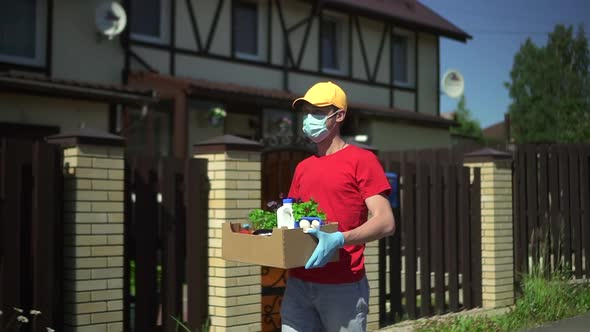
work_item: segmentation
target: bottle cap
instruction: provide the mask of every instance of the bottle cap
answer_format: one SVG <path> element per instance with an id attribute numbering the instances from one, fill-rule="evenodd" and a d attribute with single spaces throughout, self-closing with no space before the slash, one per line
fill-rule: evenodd
<path id="1" fill-rule="evenodd" d="M 291 198 L 284 198 L 283 200 L 283 204 L 288 203 L 292 203 L 295 201 Z"/>

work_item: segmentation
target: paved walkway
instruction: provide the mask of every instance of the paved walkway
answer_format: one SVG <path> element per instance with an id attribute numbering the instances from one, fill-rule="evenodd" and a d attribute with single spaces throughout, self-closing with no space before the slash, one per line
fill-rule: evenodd
<path id="1" fill-rule="evenodd" d="M 530 329 L 526 332 L 546 332 L 569 331 L 590 331 L 590 312 L 589 312 L 582 315 L 567 319 L 555 322 L 545 324 L 541 327 Z"/>

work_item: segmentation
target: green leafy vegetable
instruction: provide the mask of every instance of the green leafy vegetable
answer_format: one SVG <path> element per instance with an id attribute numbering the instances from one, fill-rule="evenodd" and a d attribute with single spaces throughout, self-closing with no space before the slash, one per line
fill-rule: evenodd
<path id="1" fill-rule="evenodd" d="M 325 221 L 326 217 L 325 213 L 319 209 L 318 203 L 311 198 L 308 202 L 298 202 L 293 204 L 293 212 L 295 220 L 299 220 L 303 217 L 318 217 Z"/>

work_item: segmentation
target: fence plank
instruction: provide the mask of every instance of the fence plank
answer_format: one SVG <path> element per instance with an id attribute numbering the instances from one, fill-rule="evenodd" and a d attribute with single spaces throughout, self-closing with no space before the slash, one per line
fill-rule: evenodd
<path id="1" fill-rule="evenodd" d="M 549 180 L 550 209 L 551 239 L 552 267 L 555 269 L 559 264 L 562 252 L 560 248 L 560 240 L 561 228 L 559 208 L 560 201 L 559 186 L 559 164 L 558 157 L 559 159 L 558 151 L 554 145 L 551 145 L 548 150 L 549 154 L 549 171 L 550 175 Z"/>
<path id="2" fill-rule="evenodd" d="M 431 166 L 431 176 L 432 182 L 430 211 L 432 242 L 432 260 L 434 261 L 435 285 L 435 298 L 436 309 L 439 314 L 445 312 L 445 290 L 444 257 L 443 228 L 444 230 L 442 215 L 443 217 L 443 210 L 442 197 L 443 193 L 442 182 L 442 167 L 437 163 Z"/>
<path id="3" fill-rule="evenodd" d="M 526 221 L 528 226 L 527 239 L 532 244 L 531 254 L 535 262 L 539 256 L 538 248 L 539 240 L 539 228 L 537 200 L 538 198 L 537 185 L 538 181 L 537 172 L 537 168 L 536 147 L 533 145 L 525 145 L 526 161 L 526 183 L 527 197 L 526 201 L 527 207 L 526 211 L 527 215 Z"/>
<path id="4" fill-rule="evenodd" d="M 2 205 L 1 216 L 3 228 L 1 233 L 3 246 L 2 286 L 2 297 L 4 305 L 22 308 L 27 304 L 22 296 L 23 285 L 28 284 L 28 280 L 22 277 L 25 271 L 29 255 L 23 250 L 24 244 L 22 240 L 24 224 L 27 220 L 22 207 L 27 205 L 26 199 L 23 195 L 23 179 L 29 175 L 24 171 L 24 166 L 31 150 L 30 145 L 17 141 L 9 141 L 5 144 L 4 155 L 6 156 L 4 185 L 6 194 Z"/>
<path id="5" fill-rule="evenodd" d="M 163 255 L 162 269 L 163 273 L 162 288 L 162 320 L 164 332 L 174 332 L 177 326 L 171 317 L 176 317 L 181 320 L 183 316 L 182 305 L 183 297 L 182 288 L 184 280 L 183 275 L 183 270 L 184 256 L 182 252 L 184 245 L 183 237 L 184 231 L 184 221 L 182 207 L 183 200 L 178 188 L 181 185 L 183 165 L 179 160 L 172 158 L 167 158 L 162 160 L 162 172 L 159 178 L 162 194 L 162 206 L 163 218 L 162 222 L 163 240 Z"/>
<path id="6" fill-rule="evenodd" d="M 402 218 L 404 221 L 404 245 L 406 281 L 405 293 L 406 299 L 406 311 L 410 319 L 415 319 L 417 316 L 416 299 L 417 293 L 417 283 L 416 279 L 417 267 L 417 252 L 416 225 L 417 221 L 416 210 L 416 185 L 417 181 L 416 174 L 416 164 L 408 163 L 408 155 L 404 154 L 404 160 L 401 165 L 401 172 L 403 179 L 403 194 L 401 202 L 402 204 Z"/>
<path id="7" fill-rule="evenodd" d="M 538 207 L 540 228 L 542 238 L 541 241 L 542 245 L 540 249 L 543 262 L 543 266 L 548 266 L 550 262 L 550 244 L 548 241 L 548 234 L 550 228 L 549 215 L 549 204 L 548 199 L 549 195 L 548 188 L 549 177 L 548 168 L 548 149 L 547 145 L 539 145 L 537 148 L 537 154 L 539 177 L 538 195 L 539 209 Z"/>
<path id="8" fill-rule="evenodd" d="M 518 192 L 517 196 L 519 197 L 516 224 L 516 228 L 518 229 L 517 254 L 516 254 L 518 270 L 516 274 L 518 281 L 523 274 L 528 272 L 528 259 L 529 249 L 528 245 L 529 241 L 527 216 L 526 211 L 527 198 L 526 175 L 527 171 L 526 162 L 526 154 L 524 146 L 519 146 L 517 152 L 518 167 L 516 167 L 516 174 L 515 178 L 518 186 Z"/>
<path id="9" fill-rule="evenodd" d="M 402 315 L 402 302 L 401 279 L 402 268 L 401 259 L 401 236 L 403 229 L 403 223 L 398 222 L 397 229 L 393 236 L 389 237 L 389 251 L 388 253 L 390 265 L 390 274 L 389 278 L 390 294 L 389 301 L 390 301 L 392 317 L 394 321 L 400 320 Z M 398 175 L 399 180 L 400 168 L 401 170 L 400 162 L 395 161 L 390 164 L 390 169 Z M 399 208 L 395 208 L 393 211 L 395 220 L 399 220 Z"/>
<path id="10" fill-rule="evenodd" d="M 158 242 L 158 218 L 153 217 L 160 215 L 157 200 L 157 173 L 155 169 L 155 159 L 144 157 L 137 161 L 133 186 L 136 200 L 133 209 L 133 217 L 132 224 L 135 244 L 134 248 L 135 266 L 135 290 L 136 294 L 135 305 L 135 316 L 134 325 L 136 331 L 156 331 L 158 304 L 158 298 L 156 274 Z"/>
<path id="11" fill-rule="evenodd" d="M 466 308 L 472 308 L 473 305 L 471 287 L 471 267 L 470 269 L 471 251 L 470 244 L 471 238 L 469 221 L 468 217 L 470 213 L 469 206 L 469 186 L 470 170 L 466 167 L 462 167 L 458 178 L 459 182 L 459 202 L 458 207 L 460 239 L 460 268 L 462 275 L 463 307 Z"/>
<path id="12" fill-rule="evenodd" d="M 579 193 L 580 189 L 580 181 L 578 151 L 577 146 L 569 145 L 567 149 L 568 153 L 569 165 L 570 202 L 571 220 L 572 247 L 574 256 L 574 274 L 579 279 L 582 275 L 582 268 L 581 234 L 580 215 L 580 197 Z"/>
<path id="13" fill-rule="evenodd" d="M 458 266 L 457 215 L 457 178 L 458 166 L 445 166 L 445 190 L 443 198 L 445 209 L 444 219 L 446 239 L 445 246 L 445 253 L 448 259 L 447 267 L 449 276 L 448 280 L 449 286 L 449 309 L 453 312 L 458 311 L 459 307 L 458 274 Z"/>
<path id="14" fill-rule="evenodd" d="M 581 148 L 580 165 L 580 195 L 581 217 L 583 239 L 582 239 L 585 256 L 585 260 L 584 273 L 588 279 L 590 275 L 590 216 L 590 188 L 589 171 L 590 145 L 586 145 Z"/>
<path id="15" fill-rule="evenodd" d="M 470 205 L 471 211 L 470 216 L 471 242 L 471 281 L 473 306 L 481 306 L 482 302 L 482 274 L 481 251 L 481 179 L 481 172 L 480 168 L 473 168 L 473 184 L 471 185 L 470 200 Z"/>
<path id="16" fill-rule="evenodd" d="M 570 208 L 570 194 L 568 177 L 569 179 L 569 160 L 566 146 L 561 145 L 558 146 L 559 160 L 559 184 L 562 195 L 560 197 L 560 210 L 562 225 L 563 241 L 562 252 L 564 256 L 564 263 L 567 268 L 572 267 L 571 254 L 571 231 Z"/>
<path id="17" fill-rule="evenodd" d="M 45 319 L 44 324 L 50 326 L 61 326 L 62 318 L 61 267 L 62 247 L 61 218 L 62 214 L 63 198 L 62 194 L 63 180 L 61 176 L 61 162 L 60 153 L 57 146 L 46 144 L 34 143 L 32 169 L 34 179 L 33 188 L 32 223 L 33 269 L 33 283 L 32 287 L 33 295 L 33 308 L 42 312 Z"/>
<path id="18" fill-rule="evenodd" d="M 420 235 L 419 247 L 420 257 L 420 284 L 421 316 L 431 316 L 431 297 L 430 274 L 430 227 L 428 211 L 429 211 L 429 198 L 430 186 L 428 177 L 429 173 L 429 167 L 425 162 L 421 161 L 417 165 L 417 188 L 418 198 L 416 202 L 416 208 L 417 222 L 420 228 L 418 232 Z"/>

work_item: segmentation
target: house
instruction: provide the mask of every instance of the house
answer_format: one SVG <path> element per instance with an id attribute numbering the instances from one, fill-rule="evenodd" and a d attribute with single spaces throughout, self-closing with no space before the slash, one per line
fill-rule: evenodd
<path id="1" fill-rule="evenodd" d="M 237 0 L 233 1 L 131 0 L 122 1 L 129 22 L 122 34 L 111 40 L 99 35 L 95 23 L 95 9 L 105 1 L 35 0 L 1 9 L 0 32 L 11 37 L 0 39 L 0 120 L 2 128 L 21 126 L 37 132 L 36 136 L 81 126 L 92 127 L 116 133 L 127 138 L 128 152 L 187 157 L 193 144 L 221 134 L 229 134 L 266 142 L 296 143 L 301 135 L 298 125 L 301 119 L 290 108 L 290 101 L 319 80 L 332 80 L 342 86 L 348 94 L 350 106 L 349 118 L 343 130 L 345 136 L 365 135 L 367 139 L 364 143 L 381 150 L 447 145 L 451 143 L 448 129 L 452 122 L 439 116 L 440 37 L 466 42 L 471 36 L 416 0 L 369 0 L 273 1 Z"/>

